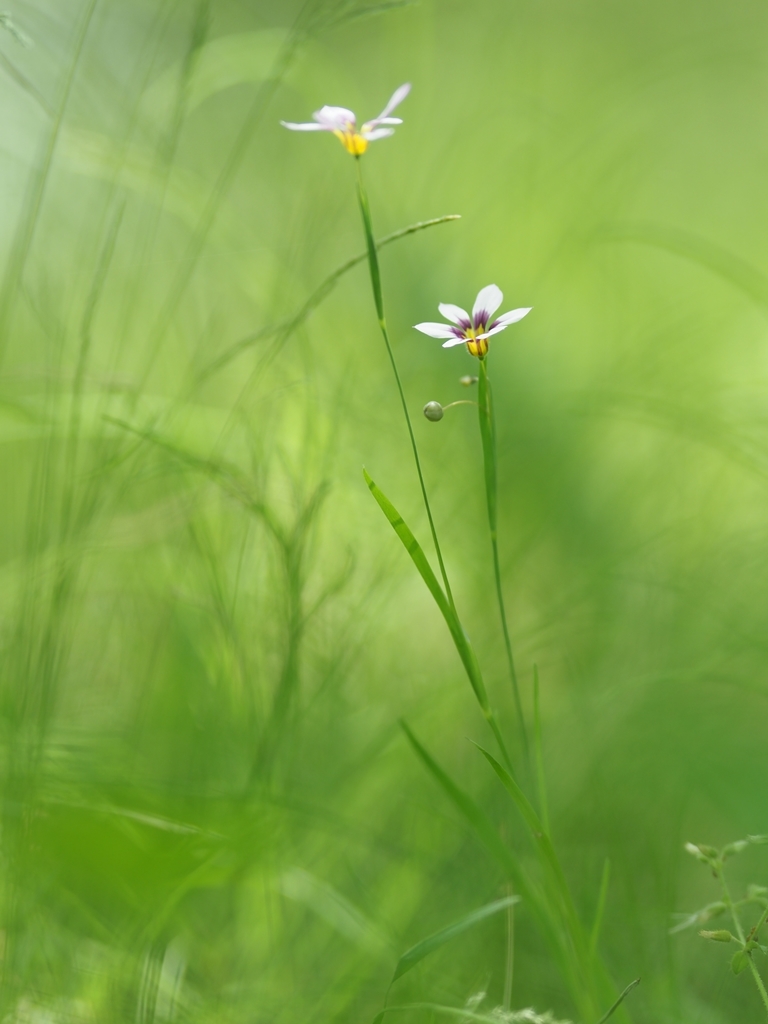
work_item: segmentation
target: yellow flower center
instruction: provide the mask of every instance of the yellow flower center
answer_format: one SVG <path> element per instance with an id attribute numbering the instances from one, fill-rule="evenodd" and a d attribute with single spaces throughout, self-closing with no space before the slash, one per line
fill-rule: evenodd
<path id="1" fill-rule="evenodd" d="M 488 351 L 489 346 L 487 338 L 481 339 L 474 338 L 474 328 L 469 328 L 467 333 L 470 335 L 467 339 L 466 343 L 468 352 L 472 355 L 480 359 L 484 358 Z"/>
<path id="2" fill-rule="evenodd" d="M 368 146 L 368 141 L 364 136 L 357 132 L 355 128 L 351 126 L 345 130 L 336 129 L 334 133 L 344 146 L 348 153 L 354 156 L 359 156 L 365 153 Z"/>

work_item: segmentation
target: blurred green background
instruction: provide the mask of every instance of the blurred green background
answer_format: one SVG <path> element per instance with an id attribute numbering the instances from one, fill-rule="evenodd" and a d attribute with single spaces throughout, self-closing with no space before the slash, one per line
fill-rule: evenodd
<path id="1" fill-rule="evenodd" d="M 541 672 L 544 748 L 554 838 L 584 919 L 593 918 L 605 858 L 612 868 L 600 948 L 618 988 L 643 976 L 626 1008 L 637 1024 L 757 1021 L 762 1011 L 747 975 L 732 977 L 723 949 L 688 932 L 669 936 L 675 915 L 717 898 L 713 880 L 681 850 L 686 839 L 716 844 L 768 829 L 766 719 L 768 632 L 768 258 L 768 8 L 741 0 L 489 0 L 375 4 L 346 0 L 87 0 L 17 0 L 0 34 L 2 284 L 0 288 L 0 735 L 3 959 L 0 1015 L 7 1021 L 369 1021 L 380 1008 L 397 956 L 417 940 L 506 891 L 504 878 L 410 750 L 397 723 L 401 716 L 525 858 L 530 857 L 503 791 L 468 739 L 485 740 L 484 725 L 437 611 L 362 481 L 364 464 L 425 543 L 428 535 L 405 431 L 362 264 L 301 318 L 295 316 L 330 273 L 363 249 L 351 159 L 331 136 L 289 134 L 278 120 L 304 121 L 325 102 L 374 116 L 400 82 L 413 82 L 395 138 L 373 144 L 363 161 L 378 235 L 449 213 L 463 217 L 396 242 L 381 253 L 390 325 L 456 596 L 506 732 L 516 729 L 492 589 L 479 442 L 472 408 L 456 407 L 437 425 L 419 416 L 424 401 L 467 398 L 457 379 L 476 368 L 470 356 L 412 331 L 442 300 L 469 306 L 481 285 L 497 282 L 509 307 L 534 305 L 533 314 L 492 342 L 499 439 L 501 542 L 505 589 L 527 713 L 534 662 Z M 507 923 L 496 917 L 444 947 L 398 983 L 390 999 L 460 1005 L 487 990 L 486 1008 L 502 1002 Z M 515 913 L 513 1006 L 577 1014 L 523 903 Z M 735 865 L 735 884 L 768 879 L 766 854 L 755 847 Z"/>

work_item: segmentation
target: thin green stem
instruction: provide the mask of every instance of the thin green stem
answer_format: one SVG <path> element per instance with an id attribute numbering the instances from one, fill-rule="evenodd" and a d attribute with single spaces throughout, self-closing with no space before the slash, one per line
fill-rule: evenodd
<path id="1" fill-rule="evenodd" d="M 470 405 L 476 405 L 477 403 L 471 400 L 457 400 L 446 405 L 442 406 L 443 411 L 456 406 L 465 404 Z"/>
<path id="2" fill-rule="evenodd" d="M 549 820 L 548 805 L 544 767 L 540 706 L 539 683 L 538 666 L 534 663 L 534 680 L 533 693 L 534 715 L 534 741 L 537 785 L 539 800 L 540 815 L 547 835 L 551 835 Z"/>
<path id="3" fill-rule="evenodd" d="M 486 496 L 493 560 L 496 593 L 510 676 L 526 762 L 529 758 L 529 748 L 514 659 L 504 603 L 498 547 L 497 530 L 497 479 L 494 419 L 490 385 L 486 357 L 479 360 L 478 399 L 479 421 L 483 452 Z"/>
<path id="4" fill-rule="evenodd" d="M 502 1005 L 505 1011 L 509 1012 L 511 1005 L 514 969 L 514 905 L 512 903 L 507 909 L 507 951 Z M 511 883 L 507 887 L 507 893 L 509 897 L 513 894 Z"/>
<path id="5" fill-rule="evenodd" d="M 728 887 L 724 875 L 722 867 L 716 872 L 722 887 L 724 902 L 729 907 L 737 936 L 743 947 L 746 942 L 744 932 Z M 768 1012 L 768 994 L 750 952 L 748 955 L 748 963 L 757 987 L 767 1012 Z"/>
<path id="6" fill-rule="evenodd" d="M 396 382 L 408 431 L 424 504 L 446 594 L 451 607 L 455 612 L 455 605 L 443 558 L 429 501 L 414 432 L 401 380 L 392 348 L 386 323 L 376 242 L 374 238 L 369 204 L 363 181 L 360 158 L 356 156 L 358 198 L 362 217 L 367 248 L 370 275 L 378 320 Z"/>
<path id="7" fill-rule="evenodd" d="M 756 938 L 759 931 L 768 919 L 768 905 L 765 906 L 757 923 L 752 930 L 752 932 L 755 937 Z M 744 901 L 745 903 L 752 901 Z"/>

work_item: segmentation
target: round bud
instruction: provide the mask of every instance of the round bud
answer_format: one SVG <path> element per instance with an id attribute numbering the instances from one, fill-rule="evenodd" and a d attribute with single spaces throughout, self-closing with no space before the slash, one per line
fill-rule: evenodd
<path id="1" fill-rule="evenodd" d="M 444 413 L 442 405 L 436 401 L 429 401 L 424 407 L 423 412 L 425 417 L 432 422 L 439 422 L 443 417 Z"/>
<path id="2" fill-rule="evenodd" d="M 460 384 L 466 387 L 472 386 L 478 382 L 478 376 L 473 376 L 468 375 L 460 377 L 459 381 Z"/>

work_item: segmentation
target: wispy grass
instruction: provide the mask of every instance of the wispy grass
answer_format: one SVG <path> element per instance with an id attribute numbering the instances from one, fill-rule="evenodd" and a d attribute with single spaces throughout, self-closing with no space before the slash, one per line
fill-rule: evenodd
<path id="1" fill-rule="evenodd" d="M 612 1019 L 677 1022 L 751 1020 L 763 1011 L 749 971 L 728 974 L 717 942 L 663 940 L 673 909 L 708 905 L 707 880 L 681 868 L 684 837 L 757 833 L 763 829 L 765 360 L 761 124 L 763 11 L 711 2 L 691 13 L 668 5 L 562 8 L 386 3 L 41 4 L 14 7 L 0 39 L 4 100 L 4 277 L 0 292 L 0 703 L 2 1014 L 7 1020 L 373 1021 L 403 952 L 412 954 L 385 1007 L 390 1018 L 597 1023 L 630 977 L 644 980 Z M 400 539 L 429 539 L 394 390 L 367 289 L 351 166 L 334 139 L 289 137 L 276 122 L 294 111 L 376 97 L 413 78 L 404 126 L 365 164 L 390 335 L 452 593 L 436 606 L 360 479 L 363 463 L 386 495 Z M 454 399 L 469 356 L 438 352 L 409 329 L 441 299 L 491 280 L 536 308 L 536 319 L 492 352 L 499 577 L 532 755 L 530 770 L 516 763 L 516 707 L 489 552 L 481 443 L 469 408 L 429 425 L 416 413 L 432 395 Z M 517 771 L 491 746 L 485 759 L 463 736 L 483 742 L 477 695 Z M 757 847 L 733 868 L 733 893 L 754 876 Z M 457 54 L 487 54 L 481 73 L 456 65 Z M 514 973 L 510 974 L 509 885 L 514 892 Z M 231 52 L 228 74 L 204 76 Z"/>

